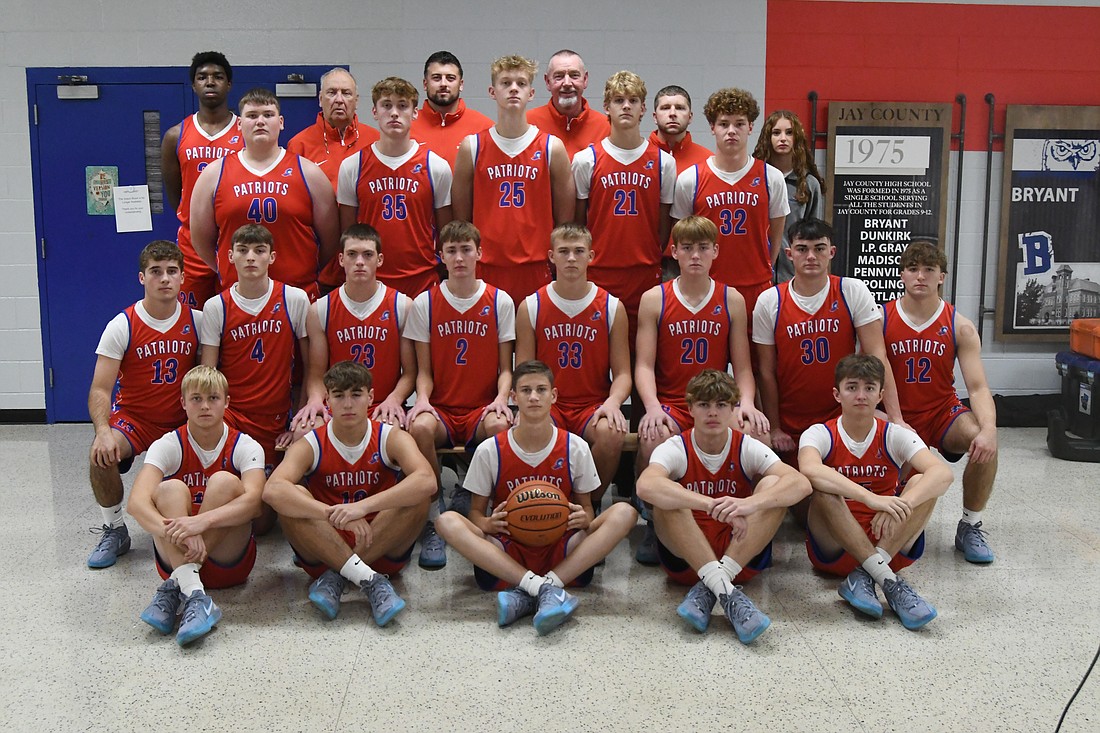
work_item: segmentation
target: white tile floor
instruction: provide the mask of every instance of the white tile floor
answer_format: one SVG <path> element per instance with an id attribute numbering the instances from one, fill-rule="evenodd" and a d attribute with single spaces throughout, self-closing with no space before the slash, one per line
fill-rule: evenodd
<path id="1" fill-rule="evenodd" d="M 745 588 L 774 624 L 752 647 L 743 647 L 720 616 L 704 636 L 689 630 L 674 614 L 684 589 L 668 585 L 661 571 L 632 562 L 640 526 L 597 573 L 572 622 L 541 639 L 525 621 L 505 630 L 496 628 L 493 597 L 475 589 L 468 564 L 453 552 L 447 568 L 431 573 L 412 566 L 395 583 L 410 606 L 389 628 L 377 629 L 363 600 L 346 600 L 339 619 L 328 623 L 306 600 L 306 577 L 290 564 L 290 553 L 278 532 L 261 540 L 257 567 L 246 587 L 214 593 L 226 616 L 216 631 L 186 651 L 137 620 L 157 584 L 150 539 L 130 521 L 134 549 L 110 570 L 90 571 L 84 561 L 95 540 L 86 529 L 101 522 L 85 477 L 87 425 L 0 426 L 0 462 L 7 476 L 0 493 L 6 530 L 0 535 L 5 611 L 0 618 L 0 728 L 15 731 L 215 730 L 390 731 L 512 730 L 935 731 L 1051 731 L 1100 642 L 1100 473 L 1097 466 L 1057 461 L 1048 455 L 1042 429 L 1002 430 L 1001 476 L 985 519 L 998 560 L 990 567 L 969 566 L 951 546 L 961 495 L 957 483 L 938 508 L 929 528 L 927 556 L 905 574 L 941 613 L 923 632 L 907 632 L 889 612 L 879 622 L 859 618 L 835 595 L 836 581 L 813 575 L 795 527 L 785 524 L 776 543 L 775 566 Z M 1072 707 L 1063 731 L 1100 731 L 1100 674 L 1096 670 Z"/>

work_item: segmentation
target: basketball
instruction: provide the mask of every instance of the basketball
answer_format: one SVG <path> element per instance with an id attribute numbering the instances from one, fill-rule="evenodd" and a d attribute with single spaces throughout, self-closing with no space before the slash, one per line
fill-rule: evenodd
<path id="1" fill-rule="evenodd" d="M 562 490 L 547 481 L 531 480 L 518 485 L 508 496 L 504 508 L 507 513 L 507 520 L 511 537 L 521 544 L 536 547 L 549 545 L 560 539 L 565 532 L 570 511 L 568 498 Z"/>

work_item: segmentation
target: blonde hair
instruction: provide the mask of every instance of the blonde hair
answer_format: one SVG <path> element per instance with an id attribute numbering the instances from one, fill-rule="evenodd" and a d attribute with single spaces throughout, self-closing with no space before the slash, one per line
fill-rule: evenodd
<path id="1" fill-rule="evenodd" d="M 605 84 L 603 101 L 605 107 L 609 105 L 612 97 L 617 94 L 629 97 L 638 97 L 644 105 L 647 94 L 645 82 L 634 72 L 624 70 L 614 73 Z"/>
<path id="2" fill-rule="evenodd" d="M 226 377 L 217 369 L 203 365 L 197 365 L 188 371 L 181 381 L 181 393 L 184 397 L 190 393 L 198 393 L 204 395 L 219 393 L 223 395 L 228 395 L 228 383 Z"/>
<path id="3" fill-rule="evenodd" d="M 678 221 L 673 225 L 671 233 L 673 244 L 677 245 L 688 242 L 694 243 L 703 242 L 717 243 L 718 235 L 718 228 L 710 219 L 696 215 L 692 215 Z"/>
<path id="4" fill-rule="evenodd" d="M 525 57 L 518 55 L 508 55 L 497 58 L 493 61 L 490 68 L 491 76 L 491 82 L 495 84 L 499 75 L 504 72 L 511 71 L 520 71 L 526 74 L 528 78 L 528 82 L 532 83 L 537 75 L 538 69 L 538 63 Z"/>

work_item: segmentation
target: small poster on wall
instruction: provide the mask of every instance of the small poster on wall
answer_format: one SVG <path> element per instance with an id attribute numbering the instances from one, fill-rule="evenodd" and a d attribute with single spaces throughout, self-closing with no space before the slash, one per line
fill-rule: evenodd
<path id="1" fill-rule="evenodd" d="M 86 183 L 87 215 L 115 216 L 113 190 L 118 184 L 118 166 L 107 166 L 98 165 L 85 167 Z"/>
<path id="2" fill-rule="evenodd" d="M 1100 318 L 1100 107 L 1035 106 L 1009 105 L 1007 109 L 1001 220 L 1001 239 L 997 302 L 997 339 L 1007 341 L 1066 341 L 1074 318 Z"/>
<path id="3" fill-rule="evenodd" d="M 899 297 L 903 290 L 899 275 L 898 256 L 913 239 L 927 239 L 942 247 L 946 232 L 946 197 L 952 121 L 952 105 L 937 103 L 834 102 L 829 104 L 828 175 L 829 212 L 836 235 L 837 255 L 833 263 L 833 273 L 863 279 L 879 303 Z"/>

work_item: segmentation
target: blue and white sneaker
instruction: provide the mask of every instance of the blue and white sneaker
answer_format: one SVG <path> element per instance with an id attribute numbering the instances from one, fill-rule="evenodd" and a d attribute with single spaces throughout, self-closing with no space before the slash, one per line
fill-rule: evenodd
<path id="1" fill-rule="evenodd" d="M 771 624 L 769 617 L 757 609 L 750 599 L 742 592 L 739 586 L 735 586 L 730 594 L 723 594 L 719 596 L 719 601 L 723 608 L 741 643 L 748 645 L 761 635 Z"/>
<path id="2" fill-rule="evenodd" d="M 966 561 L 977 564 L 988 564 L 994 561 L 994 554 L 986 541 L 986 532 L 981 529 L 983 523 L 970 524 L 960 519 L 958 524 L 955 539 L 955 546 L 957 550 L 963 552 Z"/>
<path id="3" fill-rule="evenodd" d="M 858 567 L 847 576 L 838 589 L 839 595 L 858 611 L 873 618 L 881 618 L 883 614 L 883 608 L 877 596 L 874 580 L 864 568 Z"/>
<path id="4" fill-rule="evenodd" d="M 374 619 L 379 627 L 387 625 L 397 614 L 405 608 L 406 602 L 399 596 L 386 576 L 381 574 L 375 574 L 371 580 L 361 586 L 361 591 L 367 598 L 372 608 Z"/>
<path id="5" fill-rule="evenodd" d="M 446 541 L 436 533 L 433 522 L 428 521 L 421 536 L 421 547 L 418 559 L 419 566 L 426 569 L 437 569 L 447 566 Z"/>
<path id="6" fill-rule="evenodd" d="M 699 581 L 688 592 L 677 610 L 678 615 L 686 621 L 700 633 L 705 632 L 709 625 L 713 609 L 717 599 L 713 592 L 709 589 L 703 581 Z"/>
<path id="7" fill-rule="evenodd" d="M 86 561 L 89 568 L 100 569 L 112 566 L 117 562 L 118 557 L 128 552 L 131 548 L 131 540 L 125 523 L 115 527 L 104 524 L 101 528 L 93 528 L 89 530 L 94 534 L 101 534 L 99 542 Z"/>
<path id="8" fill-rule="evenodd" d="M 539 635 L 546 635 L 568 620 L 578 605 L 578 599 L 561 588 L 556 587 L 551 583 L 547 582 L 540 587 L 537 602 L 537 611 L 533 620 L 534 627 Z"/>
<path id="9" fill-rule="evenodd" d="M 168 578 L 158 588 L 153 599 L 146 609 L 140 615 L 140 619 L 151 626 L 162 634 L 167 634 L 171 632 L 175 625 L 180 606 L 183 600 L 177 581 L 173 578 Z"/>
<path id="10" fill-rule="evenodd" d="M 203 590 L 197 590 L 184 600 L 184 605 L 182 617 L 176 638 L 178 645 L 184 646 L 200 638 L 210 632 L 223 616 L 221 610 Z"/>
<path id="11" fill-rule="evenodd" d="M 341 597 L 346 586 L 346 580 L 336 571 L 328 569 L 310 585 L 308 599 L 331 620 L 337 617 L 341 602 Z"/>
<path id="12" fill-rule="evenodd" d="M 519 619 L 535 613 L 537 606 L 537 600 L 521 588 L 517 587 L 497 593 L 498 626 L 503 627 L 510 625 Z"/>
<path id="13" fill-rule="evenodd" d="M 886 580 L 883 584 L 883 591 L 890 606 L 898 616 L 905 628 L 916 631 L 937 617 L 937 611 L 920 596 L 900 576 L 896 580 Z"/>

